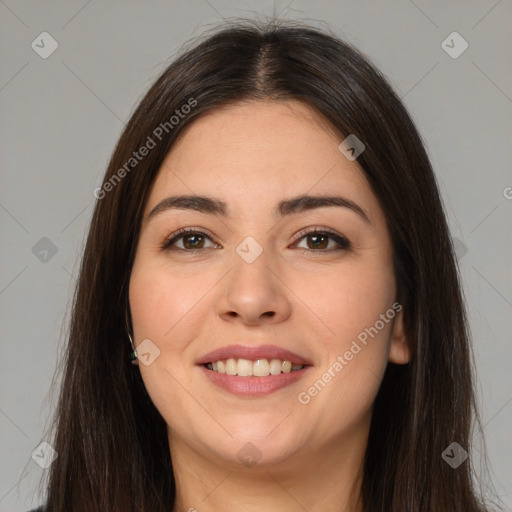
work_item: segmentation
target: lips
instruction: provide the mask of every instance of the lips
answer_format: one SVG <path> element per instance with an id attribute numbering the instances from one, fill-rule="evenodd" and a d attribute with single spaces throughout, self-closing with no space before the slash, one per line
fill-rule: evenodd
<path id="1" fill-rule="evenodd" d="M 200 365 L 204 365 L 218 361 L 232 358 L 235 359 L 243 359 L 252 360 L 265 359 L 269 360 L 274 359 L 279 359 L 283 361 L 289 361 L 294 365 L 312 366 L 312 364 L 309 360 L 289 350 L 273 345 L 250 346 L 238 345 L 230 345 L 212 351 L 199 358 L 196 364 Z"/>
<path id="2" fill-rule="evenodd" d="M 229 345 L 212 351 L 199 358 L 196 363 L 209 381 L 219 388 L 237 396 L 251 398 L 261 397 L 292 385 L 300 379 L 311 370 L 312 364 L 307 358 L 286 349 L 272 345 L 253 346 L 235 345 Z M 274 367 L 278 361 L 282 364 L 282 369 Z M 252 364 L 252 370 L 245 366 Z M 263 369 L 256 369 L 262 364 Z"/>

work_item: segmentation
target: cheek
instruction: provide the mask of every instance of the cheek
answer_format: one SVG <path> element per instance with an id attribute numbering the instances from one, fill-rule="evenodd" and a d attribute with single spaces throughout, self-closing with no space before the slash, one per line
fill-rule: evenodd
<path id="1" fill-rule="evenodd" d="M 208 279 L 195 277 L 189 275 L 180 277 L 179 271 L 167 269 L 163 266 L 141 265 L 134 265 L 130 281 L 130 303 L 136 339 L 150 338 L 161 344 L 166 345 L 175 332 L 179 330 L 187 323 L 188 318 L 208 290 Z"/>
<path id="2" fill-rule="evenodd" d="M 130 302 L 135 338 L 138 342 L 145 338 L 150 338 L 156 342 L 160 341 L 165 333 L 172 325 L 172 317 L 171 312 L 175 310 L 175 307 L 178 303 L 176 296 L 175 289 L 171 280 L 161 278 L 157 273 L 147 269 L 139 270 L 135 267 L 130 280 Z"/>
<path id="3" fill-rule="evenodd" d="M 309 298 L 307 302 L 311 309 L 318 313 L 324 327 L 317 343 L 323 352 L 321 366 L 310 381 L 305 384 L 301 403 L 310 403 L 327 422 L 331 421 L 335 422 L 339 415 L 344 415 L 348 422 L 354 420 L 367 413 L 377 394 L 389 357 L 390 340 L 395 312 L 392 307 L 395 299 L 395 284 L 393 272 L 385 265 L 375 265 L 374 267 L 368 266 L 363 270 L 352 267 L 349 272 L 330 273 L 328 277 L 317 279 L 311 284 L 303 283 L 299 295 Z"/>
<path id="4" fill-rule="evenodd" d="M 379 319 L 394 303 L 395 295 L 395 282 L 392 270 L 383 264 L 373 266 L 365 265 L 364 269 L 354 265 L 347 265 L 346 269 L 326 273 L 321 276 L 317 275 L 313 278 L 307 279 L 298 276 L 293 286 L 298 296 L 306 298 L 305 303 L 317 316 L 322 322 L 319 326 L 325 336 L 323 345 L 329 347 L 331 351 L 341 349 L 346 342 L 356 338 L 364 329 L 374 325 Z M 390 327 L 390 322 L 383 327 L 379 324 L 382 334 L 389 335 Z"/>
<path id="5" fill-rule="evenodd" d="M 175 427 L 184 424 L 193 424 L 197 405 L 188 393 L 183 389 L 192 389 L 190 370 L 193 354 L 187 350 L 199 333 L 200 325 L 196 317 L 205 313 L 202 299 L 209 289 L 208 280 L 195 278 L 190 276 L 180 278 L 178 272 L 139 261 L 134 267 L 131 275 L 129 293 L 136 346 L 146 339 L 151 340 L 158 348 L 158 356 L 148 366 L 139 361 L 139 369 L 147 391 L 153 402 L 168 424 Z M 177 410 L 181 411 L 178 416 L 172 412 Z"/>

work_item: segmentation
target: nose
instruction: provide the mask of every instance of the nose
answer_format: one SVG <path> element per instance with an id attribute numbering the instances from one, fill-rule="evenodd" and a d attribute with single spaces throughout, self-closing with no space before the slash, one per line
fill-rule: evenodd
<path id="1" fill-rule="evenodd" d="M 234 260 L 234 267 L 226 277 L 217 306 L 218 315 L 224 320 L 230 322 L 237 322 L 247 325 L 253 326 L 261 324 L 275 324 L 285 321 L 291 314 L 290 291 L 278 277 L 278 272 L 269 266 L 269 262 L 264 251 L 252 264 L 245 261 L 237 256 Z"/>

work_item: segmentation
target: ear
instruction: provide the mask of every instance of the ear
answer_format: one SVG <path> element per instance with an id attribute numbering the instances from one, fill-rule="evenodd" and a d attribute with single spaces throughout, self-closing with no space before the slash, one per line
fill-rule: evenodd
<path id="1" fill-rule="evenodd" d="M 391 341 L 389 357 L 389 361 L 396 364 L 405 364 L 409 363 L 411 354 L 411 349 L 409 340 L 408 340 L 404 329 L 403 310 L 402 308 L 395 316 L 393 326 L 391 337 Z"/>

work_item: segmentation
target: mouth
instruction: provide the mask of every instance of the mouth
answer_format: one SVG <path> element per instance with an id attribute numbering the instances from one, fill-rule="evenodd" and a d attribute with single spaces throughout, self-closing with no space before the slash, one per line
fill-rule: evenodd
<path id="1" fill-rule="evenodd" d="M 313 365 L 310 361 L 288 350 L 269 345 L 256 347 L 252 346 L 233 345 L 210 352 L 196 362 L 210 382 L 226 391 L 237 396 L 250 397 L 264 396 L 295 383 L 304 376 Z"/>

